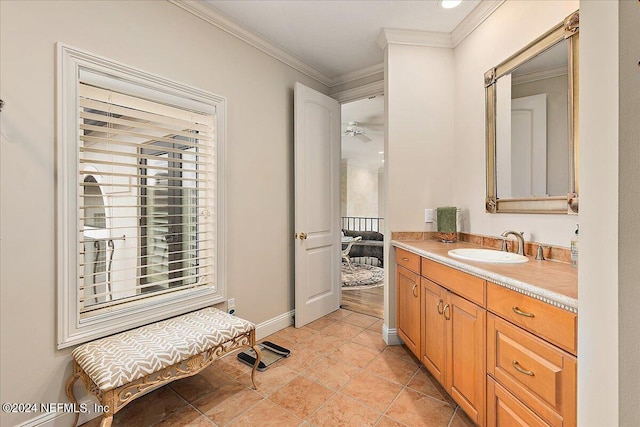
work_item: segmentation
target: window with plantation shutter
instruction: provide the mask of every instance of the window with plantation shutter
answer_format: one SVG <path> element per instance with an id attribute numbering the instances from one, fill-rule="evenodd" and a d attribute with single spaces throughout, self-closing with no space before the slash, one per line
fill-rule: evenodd
<path id="1" fill-rule="evenodd" d="M 60 45 L 59 49 L 60 87 L 58 147 L 59 227 L 60 234 L 58 291 L 59 301 L 58 347 L 64 347 L 224 301 L 222 239 L 221 182 L 222 128 L 225 102 L 223 98 Z"/>

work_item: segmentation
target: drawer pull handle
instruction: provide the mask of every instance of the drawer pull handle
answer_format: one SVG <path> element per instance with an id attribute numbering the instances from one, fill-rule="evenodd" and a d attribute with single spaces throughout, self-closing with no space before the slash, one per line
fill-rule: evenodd
<path id="1" fill-rule="evenodd" d="M 444 311 L 442 308 L 443 302 L 443 301 L 444 300 L 440 299 L 436 307 L 438 312 L 438 314 L 442 315 Z"/>
<path id="2" fill-rule="evenodd" d="M 517 306 L 513 306 L 512 308 L 513 312 L 521 316 L 532 318 L 536 316 L 534 314 L 522 311 Z"/>
<path id="3" fill-rule="evenodd" d="M 418 297 L 418 296 L 415 291 L 417 287 L 417 284 L 414 284 L 412 288 L 412 292 L 414 296 L 414 297 Z"/>
<path id="4" fill-rule="evenodd" d="M 450 313 L 448 317 L 447 315 L 447 310 L 450 309 L 450 305 L 448 304 L 446 304 L 443 309 L 444 318 L 447 320 L 450 320 Z"/>
<path id="5" fill-rule="evenodd" d="M 409 259 L 405 257 L 404 258 L 403 256 L 402 261 L 407 262 L 409 261 Z"/>
<path id="6" fill-rule="evenodd" d="M 512 366 L 519 372 L 526 375 L 530 376 L 534 376 L 534 372 L 529 370 L 523 369 L 516 360 L 513 360 L 512 362 Z"/>

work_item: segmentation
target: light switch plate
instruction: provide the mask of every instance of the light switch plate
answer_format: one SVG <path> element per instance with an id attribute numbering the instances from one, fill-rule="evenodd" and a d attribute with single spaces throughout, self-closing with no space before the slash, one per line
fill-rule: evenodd
<path id="1" fill-rule="evenodd" d="M 432 209 L 425 209 L 425 220 L 424 218 L 425 223 L 433 223 L 434 221 L 434 210 Z"/>

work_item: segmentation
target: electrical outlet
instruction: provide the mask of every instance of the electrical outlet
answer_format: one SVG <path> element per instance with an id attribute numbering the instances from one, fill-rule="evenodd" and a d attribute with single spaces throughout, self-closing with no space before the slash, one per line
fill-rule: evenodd
<path id="1" fill-rule="evenodd" d="M 433 223 L 434 221 L 434 210 L 432 209 L 425 209 L 425 220 L 424 218 L 425 223 Z"/>
<path id="2" fill-rule="evenodd" d="M 234 315 L 235 313 L 235 298 L 229 298 L 227 302 L 227 310 L 229 314 Z"/>

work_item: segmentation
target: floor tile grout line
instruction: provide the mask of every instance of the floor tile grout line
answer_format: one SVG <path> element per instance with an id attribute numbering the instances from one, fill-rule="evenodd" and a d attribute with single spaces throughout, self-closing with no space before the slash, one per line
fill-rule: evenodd
<path id="1" fill-rule="evenodd" d="M 385 410 L 382 415 L 385 416 L 402 425 L 403 426 L 407 426 L 404 423 L 387 414 L 387 413 L 391 407 L 395 404 L 399 397 L 405 389 L 404 385 L 399 392 L 398 390 L 398 392 L 395 397 Z"/>
<path id="2" fill-rule="evenodd" d="M 422 372 L 422 366 L 419 366 L 418 369 L 413 375 L 404 387 L 408 388 L 408 389 L 424 395 L 440 402 L 445 403 L 450 406 L 454 406 L 449 402 L 445 400 L 447 399 L 439 399 L 435 397 L 428 394 L 422 392 L 409 386 L 409 385 L 414 378 L 421 372 Z M 428 377 L 432 378 L 432 376 L 425 368 L 425 373 Z M 457 403 L 454 409 L 458 407 Z M 429 378 L 429 381 L 434 382 L 430 380 Z"/>
<path id="3" fill-rule="evenodd" d="M 202 416 L 213 425 L 217 427 L 218 425 L 215 423 L 205 414 L 196 407 L 177 391 L 170 387 L 172 383 L 167 384 L 167 386 L 179 396 L 179 398 L 186 402 L 187 405 L 184 407 L 190 407 L 200 414 Z M 161 421 L 155 424 L 155 425 L 159 424 L 169 418 L 172 414 L 168 414 L 170 415 L 164 417 Z M 177 412 L 176 410 L 174 413 Z"/>
<path id="4" fill-rule="evenodd" d="M 162 386 L 152 391 L 152 392 L 156 392 L 162 389 L 162 388 L 166 388 L 172 392 L 175 396 L 182 400 L 187 404 L 183 406 L 183 407 L 175 409 L 175 410 L 169 413 L 159 421 L 153 425 L 158 424 L 176 413 L 180 410 L 187 407 L 187 406 L 191 406 L 189 402 L 179 393 L 171 387 L 171 384 L 176 381 L 175 380 Z"/>
<path id="5" fill-rule="evenodd" d="M 194 402 L 190 402 L 184 398 L 181 394 L 176 391 L 171 389 L 190 406 L 202 415 L 214 425 L 220 427 L 222 427 L 232 422 L 240 416 L 245 413 L 256 405 L 260 402 L 266 398 L 256 390 L 240 381 L 240 377 L 235 377 L 224 370 L 222 368 L 216 367 L 220 372 L 223 375 L 236 382 L 245 389 L 251 390 L 252 391 L 259 395 L 262 399 L 242 411 L 225 424 L 221 424 L 217 423 L 212 420 L 204 413 L 200 410 L 193 404 L 204 397 L 211 394 L 216 392 L 218 390 L 215 389 L 206 393 L 194 400 Z M 232 353 L 230 353 L 224 356 L 226 357 Z M 166 416 L 163 420 L 167 418 Z"/>
<path id="6" fill-rule="evenodd" d="M 250 405 L 250 406 L 233 417 L 225 423 L 220 425 L 221 424 L 215 424 L 221 426 L 219 427 L 224 427 L 229 425 L 231 424 L 249 411 L 261 402 L 265 400 L 266 399 L 262 396 L 259 397 L 263 398 L 252 405 Z"/>
<path id="7" fill-rule="evenodd" d="M 328 336 L 339 340 L 337 346 L 331 345 L 331 349 L 321 353 L 314 353 L 318 356 L 307 366 L 299 370 L 287 367 L 294 375 L 292 379 L 279 386 L 268 394 L 255 390 L 246 383 L 247 371 L 235 376 L 240 370 L 234 369 L 232 365 L 237 362 L 231 352 L 225 356 L 224 365 L 232 368 L 228 370 L 223 369 L 219 365 L 214 368 L 227 379 L 241 385 L 242 389 L 256 392 L 259 398 L 255 403 L 247 407 L 223 424 L 216 423 L 169 384 L 166 386 L 181 400 L 187 404 L 166 415 L 154 425 L 164 422 L 178 412 L 193 409 L 201 416 L 204 416 L 211 425 L 223 427 L 235 422 L 258 405 L 266 401 L 276 405 L 297 420 L 301 420 L 301 426 L 306 420 L 310 423 L 311 418 L 332 401 L 341 396 L 370 410 L 379 415 L 374 421 L 374 425 L 378 425 L 386 417 L 405 426 L 405 424 L 386 414 L 398 400 L 401 394 L 408 391 L 413 392 L 437 402 L 445 404 L 454 409 L 446 427 L 451 427 L 460 407 L 454 403 L 429 395 L 411 387 L 409 385 L 422 370 L 422 365 L 418 361 L 411 357 L 407 360 L 406 356 L 410 356 L 409 352 L 389 351 L 393 346 L 385 345 L 382 349 L 374 344 L 370 346 L 354 341 L 356 337 L 369 329 L 375 322 L 367 327 L 350 323 L 344 319 L 354 314 L 350 314 L 340 319 L 333 320 L 326 327 L 338 323 L 355 327 L 361 329 L 355 336 L 348 338 L 326 333 L 306 327 L 305 332 L 288 336 L 284 334 L 279 335 L 282 339 L 298 346 L 303 346 L 311 342 L 319 335 Z M 361 366 L 342 360 L 343 363 L 357 369 L 350 379 L 335 388 L 324 385 L 320 381 L 308 376 L 307 372 L 321 360 L 347 344 L 355 344 L 376 353 L 373 358 Z M 303 377 L 323 387 L 331 392 L 327 398 L 321 402 L 319 407 L 314 410 L 304 419 L 270 399 L 273 395 L 299 377 Z M 344 392 L 347 385 L 364 372 L 401 387 L 391 401 L 382 411 L 369 405 L 355 397 Z M 415 365 L 416 369 L 404 384 L 395 379 L 386 377 L 370 370 L 370 365 L 385 353 L 387 357 Z M 217 390 L 211 390 L 198 397 L 195 402 Z"/>
<path id="8" fill-rule="evenodd" d="M 457 405 L 450 419 L 448 425 L 447 423 L 447 427 L 451 427 L 452 424 L 454 419 L 455 419 L 457 413 L 460 408 L 459 405 Z"/>
<path id="9" fill-rule="evenodd" d="M 328 402 L 332 400 L 333 398 L 337 393 L 337 391 L 332 390 L 327 388 L 327 389 L 331 391 L 332 393 L 321 405 L 310 413 L 310 414 L 303 418 L 303 421 L 307 421 L 307 422 L 311 423 L 311 418 L 322 408 L 328 404 Z M 325 386 L 322 385 L 322 386 L 326 388 Z"/>

